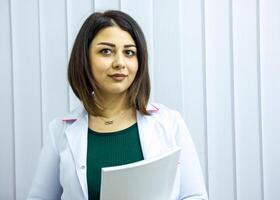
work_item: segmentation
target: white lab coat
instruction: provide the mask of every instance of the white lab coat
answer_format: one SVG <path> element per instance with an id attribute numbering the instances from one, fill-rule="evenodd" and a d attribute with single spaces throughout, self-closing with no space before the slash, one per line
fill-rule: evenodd
<path id="1" fill-rule="evenodd" d="M 70 200 L 88 200 L 88 194 L 86 172 L 87 142 L 88 120 L 88 114 L 82 105 L 80 106 L 66 116 L 57 118 L 50 122 L 49 127 L 49 133 L 42 150 L 33 183 L 27 199 L 30 200 L 55 200 L 59 199 Z M 190 200 L 208 200 L 201 168 L 197 154 L 190 134 L 179 112 L 172 110 L 161 104 L 152 103 L 148 105 L 147 110 L 152 114 L 151 116 L 141 115 L 139 111 L 136 113 L 140 140 L 144 158 L 147 159 L 161 154 L 173 147 L 181 147 L 182 149 L 173 191 L 172 196 L 172 200 L 179 200 L 183 199 Z"/>

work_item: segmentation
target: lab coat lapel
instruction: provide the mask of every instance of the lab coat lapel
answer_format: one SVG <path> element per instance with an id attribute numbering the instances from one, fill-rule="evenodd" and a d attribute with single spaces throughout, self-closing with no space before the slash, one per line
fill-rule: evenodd
<path id="1" fill-rule="evenodd" d="M 157 128 L 158 124 L 152 116 L 143 115 L 137 110 L 136 114 L 139 134 L 141 145 L 142 150 L 143 154 L 145 160 L 146 159 L 150 158 L 159 154 L 161 150 L 161 146 L 156 134 L 158 134 L 158 131 L 161 131 Z M 150 109 L 146 109 L 150 112 L 158 112 Z"/>
<path id="2" fill-rule="evenodd" d="M 85 198 L 88 199 L 88 193 L 86 177 L 86 170 L 87 150 L 87 141 L 88 121 L 88 117 L 87 113 L 83 112 L 85 114 L 80 117 L 78 117 L 76 121 L 68 127 L 65 131 L 66 135 L 69 145 L 74 157 L 74 159 L 76 170 L 80 184 L 82 188 Z"/>

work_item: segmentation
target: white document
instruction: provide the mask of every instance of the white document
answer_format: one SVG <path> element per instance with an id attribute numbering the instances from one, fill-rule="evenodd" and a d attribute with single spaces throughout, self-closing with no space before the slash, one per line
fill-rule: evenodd
<path id="1" fill-rule="evenodd" d="M 175 178 L 180 154 L 180 148 L 175 148 L 159 156 L 133 163 L 125 165 L 110 167 L 102 168 L 101 183 L 100 200 L 169 200 L 172 193 Z"/>

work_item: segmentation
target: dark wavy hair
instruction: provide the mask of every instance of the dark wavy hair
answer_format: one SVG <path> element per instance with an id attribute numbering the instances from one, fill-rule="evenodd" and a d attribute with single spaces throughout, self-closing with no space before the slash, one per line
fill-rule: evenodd
<path id="1" fill-rule="evenodd" d="M 108 10 L 103 13 L 99 12 L 95 12 L 88 17 L 83 24 L 75 40 L 68 65 L 68 81 L 73 91 L 83 104 L 88 113 L 95 116 L 104 116 L 102 111 L 103 109 L 94 98 L 91 91 L 97 91 L 98 89 L 92 74 L 89 56 L 89 47 L 92 41 L 101 29 L 112 26 L 117 26 L 130 34 L 134 41 L 137 49 L 138 69 L 134 80 L 128 90 L 127 94 L 129 106 L 131 106 L 140 111 L 141 114 L 145 115 L 149 115 L 146 109 L 150 95 L 150 81 L 148 69 L 148 55 L 145 37 L 140 27 L 132 17 L 122 11 L 112 10 Z"/>

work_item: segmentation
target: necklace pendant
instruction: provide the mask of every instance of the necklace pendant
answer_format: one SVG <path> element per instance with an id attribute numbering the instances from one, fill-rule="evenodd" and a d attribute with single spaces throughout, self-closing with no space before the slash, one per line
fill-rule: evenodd
<path id="1" fill-rule="evenodd" d="M 109 121 L 105 121 L 104 125 L 105 123 L 105 125 L 109 125 L 113 124 L 113 120 Z"/>

